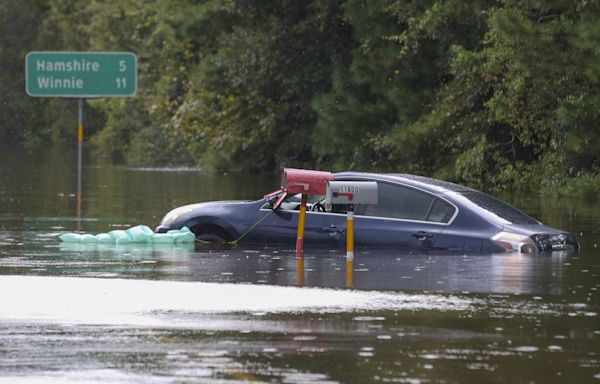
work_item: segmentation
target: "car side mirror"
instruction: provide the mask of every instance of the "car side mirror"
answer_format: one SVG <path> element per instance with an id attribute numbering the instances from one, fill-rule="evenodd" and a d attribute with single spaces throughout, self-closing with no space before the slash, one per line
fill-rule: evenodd
<path id="1" fill-rule="evenodd" d="M 276 210 L 280 207 L 287 195 L 286 191 L 282 189 L 276 191 L 266 195 L 265 196 L 266 201 L 269 206 L 272 210 Z"/>

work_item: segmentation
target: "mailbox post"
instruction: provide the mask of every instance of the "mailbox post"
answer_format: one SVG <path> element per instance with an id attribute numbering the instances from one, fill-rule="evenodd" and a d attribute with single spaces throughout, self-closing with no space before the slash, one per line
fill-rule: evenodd
<path id="1" fill-rule="evenodd" d="M 305 226 L 307 201 L 308 195 L 325 195 L 327 182 L 333 180 L 333 175 L 329 172 L 288 168 L 284 168 L 282 175 L 282 186 L 288 193 L 295 194 L 299 193 L 302 195 L 299 216 L 296 246 L 296 254 L 298 258 L 303 258 L 303 253 L 304 228 Z"/>
<path id="2" fill-rule="evenodd" d="M 353 285 L 353 271 L 354 249 L 354 211 L 355 205 L 362 204 L 378 204 L 378 190 L 376 182 L 346 181 L 330 181 L 327 183 L 325 204 L 330 204 L 347 205 L 347 232 L 346 275 L 346 287 L 351 288 Z"/>
<path id="3" fill-rule="evenodd" d="M 339 204 L 347 206 L 347 262 L 353 261 L 354 255 L 354 206 L 358 204 L 377 204 L 378 200 L 378 191 L 376 182 L 353 181 L 330 181 L 327 183 L 326 196 L 326 204 Z"/>

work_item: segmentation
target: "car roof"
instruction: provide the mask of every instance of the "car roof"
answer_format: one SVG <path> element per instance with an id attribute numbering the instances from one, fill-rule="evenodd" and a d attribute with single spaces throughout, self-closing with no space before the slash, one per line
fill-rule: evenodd
<path id="1" fill-rule="evenodd" d="M 454 192 L 459 192 L 476 191 L 471 188 L 450 182 L 417 175 L 394 173 L 376 173 L 354 172 L 342 172 L 333 174 L 336 179 L 350 177 L 363 178 L 372 180 L 385 181 L 400 183 L 427 191 L 439 193 Z"/>

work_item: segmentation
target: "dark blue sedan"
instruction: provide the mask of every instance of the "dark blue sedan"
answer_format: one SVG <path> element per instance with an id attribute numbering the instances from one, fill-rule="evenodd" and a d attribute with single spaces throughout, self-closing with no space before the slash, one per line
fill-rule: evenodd
<path id="1" fill-rule="evenodd" d="M 578 249 L 579 245 L 574 235 L 562 230 L 546 226 L 508 204 L 479 191 L 448 182 L 413 175 L 343 172 L 334 175 L 336 181 L 376 181 L 378 188 L 378 205 L 355 205 L 355 243 L 360 246 L 391 247 L 398 249 L 427 251 L 431 250 L 476 253 L 517 252 L 530 254 L 540 252 Z M 198 240 L 213 242 L 226 242 L 238 240 L 244 243 L 278 244 L 293 247 L 296 240 L 300 201 L 300 195 L 288 194 L 284 189 L 270 194 L 257 201 L 223 201 L 192 204 L 174 209 L 165 216 L 155 231 L 162 232 L 187 226 L 196 234 Z M 323 196 L 310 196 L 305 227 L 304 241 L 307 247 L 312 245 L 339 248 L 345 246 L 346 206 L 325 206 Z"/>

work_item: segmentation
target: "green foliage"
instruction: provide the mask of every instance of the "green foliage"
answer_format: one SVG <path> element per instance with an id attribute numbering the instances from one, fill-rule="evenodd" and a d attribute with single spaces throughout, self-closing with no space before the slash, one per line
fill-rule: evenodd
<path id="1" fill-rule="evenodd" d="M 435 99 L 436 91 L 446 83 L 448 76 L 448 60 L 453 46 L 458 44 L 468 47 L 477 46 L 484 24 L 487 2 L 436 1 L 416 2 L 401 0 L 379 0 L 375 2 L 350 1 L 344 3 L 345 17 L 352 24 L 354 44 L 350 52 L 337 63 L 332 90 L 316 99 L 313 105 L 318 112 L 317 137 L 325 144 L 333 141 L 334 145 L 317 145 L 316 149 L 337 168 L 350 166 L 388 170 L 402 169 L 414 172 L 431 172 L 437 162 L 431 160 L 435 151 L 439 134 L 432 131 L 432 118 L 422 118 Z"/>
<path id="2" fill-rule="evenodd" d="M 315 93 L 325 90 L 329 82 L 331 53 L 338 39 L 337 3 L 283 1 L 279 2 L 246 1 L 232 3 L 226 8 L 215 8 L 212 3 L 199 7 L 211 26 L 218 26 L 210 32 L 195 24 L 191 31 L 201 30 L 214 38 L 204 38 L 208 48 L 200 47 L 200 63 L 189 69 L 185 95 L 177 106 L 171 128 L 185 136 L 191 150 L 202 166 L 222 170 L 258 170 L 273 169 L 282 164 L 308 166 L 312 161 L 312 130 L 317 117 L 310 106 Z"/>
<path id="3" fill-rule="evenodd" d="M 588 144 L 597 141 L 598 130 L 592 127 L 597 111 L 592 106 L 596 96 L 597 81 L 591 75 L 596 66 L 589 63 L 590 47 L 580 43 L 591 29 L 583 28 L 580 22 L 583 16 L 594 14 L 594 25 L 599 25 L 598 13 L 583 5 L 579 7 L 563 3 L 545 2 L 518 2 L 506 1 L 489 10 L 487 18 L 487 30 L 481 37 L 481 46 L 467 49 L 464 44 L 455 43 L 452 47 L 448 68 L 449 81 L 439 86 L 433 107 L 416 122 L 408 126 L 403 132 L 388 136 L 388 141 L 399 147 L 409 147 L 410 154 L 404 162 L 428 174 L 440 174 L 478 187 L 500 189 L 553 188 L 560 185 L 575 171 L 597 166 L 598 149 Z M 428 160 L 426 149 L 436 149 L 441 153 Z"/>
<path id="4" fill-rule="evenodd" d="M 73 135 L 76 113 L 75 100 L 34 100 L 24 95 L 23 71 L 24 55 L 29 50 L 119 50 L 136 52 L 139 60 L 139 93 L 134 99 L 89 101 L 86 108 L 86 127 L 98 156 L 131 164 L 171 164 L 195 162 L 204 168 L 225 171 L 270 171 L 282 165 L 292 166 L 413 172 L 450 179 L 484 189 L 593 190 L 600 165 L 600 108 L 600 3 L 592 1 L 518 0 L 423 0 L 330 0 L 326 1 L 206 0 L 126 0 L 118 2 L 106 0 L 5 0 L 0 7 L 0 31 L 2 35 L 1 112 L 0 137 L 18 140 L 60 140 Z"/>
<path id="5" fill-rule="evenodd" d="M 597 173 L 593 174 L 585 173 L 572 178 L 567 181 L 564 186 L 550 190 L 550 193 L 560 196 L 580 196 L 589 199 L 600 199 L 600 175 Z"/>
<path id="6" fill-rule="evenodd" d="M 0 140 L 4 143 L 8 142 L 25 141 L 30 143 L 48 139 L 49 135 L 42 118 L 45 102 L 28 97 L 25 92 L 25 57 L 28 51 L 33 47 L 39 22 L 43 18 L 44 10 L 36 6 L 35 1 L 25 0 L 3 0 L 0 4 L 0 36 L 2 36 L 0 46 L 0 117 Z"/>

